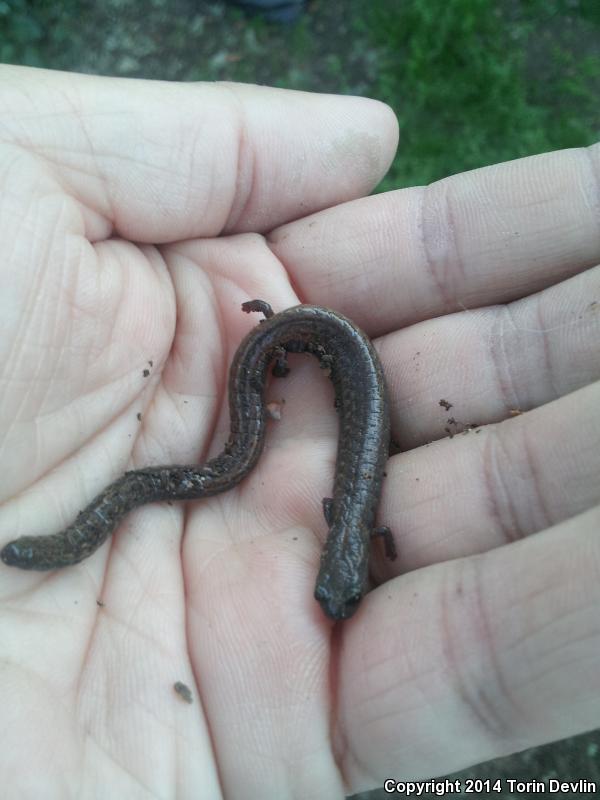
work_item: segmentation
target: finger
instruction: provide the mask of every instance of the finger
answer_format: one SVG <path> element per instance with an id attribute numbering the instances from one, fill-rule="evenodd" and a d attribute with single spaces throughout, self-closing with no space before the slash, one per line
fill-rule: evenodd
<path id="1" fill-rule="evenodd" d="M 600 267 L 596 267 L 543 291 L 509 304 L 473 311 L 456 313 L 414 325 L 378 340 L 378 350 L 383 362 L 391 395 L 394 438 L 403 451 L 475 426 L 500 421 L 514 414 L 535 408 L 576 390 L 600 378 Z"/>
<path id="2" fill-rule="evenodd" d="M 421 777 L 452 772 L 469 765 L 596 727 L 600 719 L 600 637 L 598 628 L 600 543 L 600 508 L 596 508 L 530 539 L 478 556 L 439 565 L 390 582 L 367 597 L 352 624 L 344 627 L 340 664 L 335 742 L 342 771 L 352 792 L 379 784 L 382 776 Z"/>
<path id="3" fill-rule="evenodd" d="M 269 235 L 273 250 L 286 266 L 302 300 L 331 306 L 347 314 L 373 335 L 453 311 L 503 302 L 530 294 L 600 262 L 600 238 L 598 192 L 600 144 L 586 149 L 568 150 L 522 159 L 453 176 L 423 188 L 408 189 L 358 200 L 282 227 Z"/>
<path id="4" fill-rule="evenodd" d="M 600 383 L 595 383 L 543 407 L 493 426 L 488 426 L 396 456 L 388 464 L 379 517 L 395 534 L 399 558 L 392 566 L 396 574 L 434 563 L 489 550 L 535 533 L 588 509 L 600 502 L 600 425 L 597 412 L 600 402 Z"/>
<path id="5" fill-rule="evenodd" d="M 82 202 L 89 237 L 109 235 L 111 229 L 123 237 L 144 242 L 162 242 L 237 230 L 263 230 L 318 209 L 365 194 L 378 182 L 392 160 L 397 140 L 397 125 L 390 109 L 379 102 L 355 97 L 322 95 L 235 84 L 185 84 L 97 77 L 3 66 L 2 103 L 12 113 L 3 117 L 3 141 L 31 152 L 44 161 L 62 187 Z"/>

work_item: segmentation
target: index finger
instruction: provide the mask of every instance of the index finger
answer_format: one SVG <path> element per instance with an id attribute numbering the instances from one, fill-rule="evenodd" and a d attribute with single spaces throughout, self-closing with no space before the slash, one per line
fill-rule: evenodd
<path id="1" fill-rule="evenodd" d="M 600 143 L 591 147 L 561 151 L 522 159 L 455 175 L 425 187 L 404 189 L 349 202 L 279 228 L 270 235 L 271 247 L 290 273 L 295 286 L 303 301 L 328 305 L 348 315 L 374 336 L 418 321 L 464 309 L 505 302 L 525 296 L 571 276 L 600 262 Z"/>

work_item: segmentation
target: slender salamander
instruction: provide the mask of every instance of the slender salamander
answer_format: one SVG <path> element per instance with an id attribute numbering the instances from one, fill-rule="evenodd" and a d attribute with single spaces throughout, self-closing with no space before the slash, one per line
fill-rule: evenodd
<path id="1" fill-rule="evenodd" d="M 326 615 L 334 620 L 347 619 L 355 611 L 366 588 L 371 535 L 383 535 L 388 556 L 395 559 L 394 541 L 388 528 L 373 528 L 390 440 L 389 406 L 383 371 L 378 357 L 369 339 L 347 318 L 327 308 L 300 304 L 275 315 L 267 302 L 255 299 L 242 304 L 244 312 L 262 312 L 266 318 L 245 337 L 234 356 L 229 376 L 230 435 L 222 453 L 200 466 L 158 466 L 129 471 L 104 489 L 77 517 L 75 522 L 59 533 L 34 537 L 26 535 L 6 544 L 0 552 L 0 559 L 8 565 L 31 570 L 49 570 L 79 563 L 101 546 L 127 512 L 147 502 L 196 499 L 222 493 L 239 483 L 255 465 L 263 449 L 266 428 L 265 389 L 269 364 L 274 361 L 273 375 L 287 375 L 286 353 L 313 353 L 333 381 L 340 428 L 333 497 L 323 499 L 323 510 L 329 531 L 322 555 L 314 594 Z"/>

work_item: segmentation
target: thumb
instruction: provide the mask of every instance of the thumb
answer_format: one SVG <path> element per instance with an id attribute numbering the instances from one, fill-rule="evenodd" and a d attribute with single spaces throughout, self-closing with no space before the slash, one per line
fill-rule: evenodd
<path id="1" fill-rule="evenodd" d="M 324 95 L 239 84 L 188 84 L 100 77 L 8 66 L 0 67 L 2 107 L 11 111 L 3 116 L 2 140 L 29 150 L 48 162 L 64 189 L 84 205 L 92 239 L 110 234 L 137 241 L 157 243 L 243 231 L 265 232 L 276 226 L 315 211 L 368 193 L 385 173 L 393 157 L 397 141 L 397 124 L 391 110 L 380 102 L 359 97 Z"/>

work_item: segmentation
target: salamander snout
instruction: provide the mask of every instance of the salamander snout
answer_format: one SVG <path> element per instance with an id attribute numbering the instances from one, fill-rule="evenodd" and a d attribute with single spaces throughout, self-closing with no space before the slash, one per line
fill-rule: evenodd
<path id="1" fill-rule="evenodd" d="M 340 620 L 347 619 L 352 616 L 358 607 L 363 593 L 355 593 L 348 596 L 340 595 L 339 593 L 330 591 L 330 588 L 322 584 L 316 587 L 314 596 L 321 606 L 325 614 L 332 620 Z"/>

